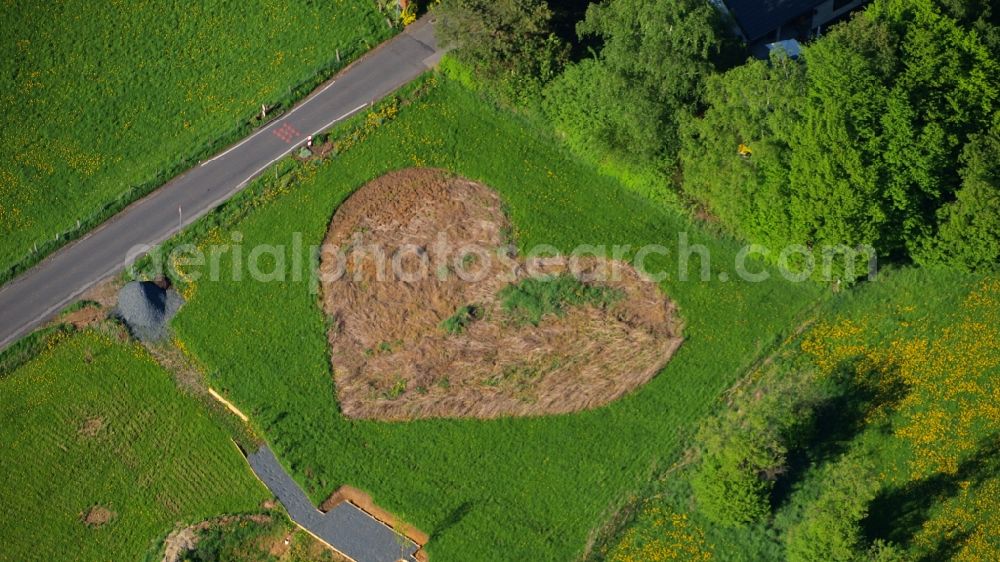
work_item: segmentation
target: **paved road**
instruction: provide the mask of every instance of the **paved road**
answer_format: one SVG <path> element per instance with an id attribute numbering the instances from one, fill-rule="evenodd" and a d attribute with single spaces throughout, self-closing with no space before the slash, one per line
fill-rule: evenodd
<path id="1" fill-rule="evenodd" d="M 188 171 L 122 211 L 81 239 L 61 249 L 0 289 L 0 350 L 49 319 L 94 284 L 128 265 L 140 254 L 135 248 L 161 242 L 229 198 L 270 165 L 305 142 L 306 136 L 320 132 L 415 78 L 437 62 L 442 51 L 437 48 L 431 19 L 425 18 L 366 55 L 279 119 L 211 159 Z"/>
<path id="2" fill-rule="evenodd" d="M 263 446 L 256 452 L 248 455 L 247 459 L 252 469 L 284 506 L 292 520 L 343 554 L 358 562 L 415 562 L 414 554 L 418 549 L 417 545 L 404 536 L 398 535 L 390 527 L 375 519 L 349 501 L 342 502 L 326 513 L 319 511 L 279 462 L 267 446 Z"/>

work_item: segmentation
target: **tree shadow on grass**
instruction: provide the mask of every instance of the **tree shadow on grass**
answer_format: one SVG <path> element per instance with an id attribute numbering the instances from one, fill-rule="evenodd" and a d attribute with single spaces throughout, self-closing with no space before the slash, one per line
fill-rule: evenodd
<path id="1" fill-rule="evenodd" d="M 905 389 L 886 386 L 879 388 L 874 385 L 861 383 L 863 379 L 855 376 L 857 365 L 854 361 L 845 363 L 828 379 L 829 388 L 823 393 L 826 397 L 813 407 L 811 416 L 806 416 L 788 452 L 786 470 L 776 482 L 772 495 L 772 504 L 775 509 L 787 503 L 810 469 L 838 458 L 847 452 L 855 438 L 864 431 L 889 431 L 889 426 L 870 425 L 869 414 L 874 407 L 895 402 L 905 394 Z"/>
<path id="2" fill-rule="evenodd" d="M 450 513 L 434 530 L 432 534 L 434 536 L 439 536 L 462 520 L 471 510 L 472 506 L 471 502 L 466 501 L 462 503 Z"/>
<path id="3" fill-rule="evenodd" d="M 905 545 L 909 544 L 914 536 L 929 519 L 933 508 L 958 494 L 964 481 L 974 490 L 987 480 L 1000 474 L 1000 433 L 981 441 L 974 455 L 960 464 L 956 474 L 939 473 L 904 486 L 882 491 L 870 505 L 868 515 L 862 522 L 863 531 L 869 540 L 879 538 Z M 970 532 L 961 532 L 938 543 L 931 552 L 920 559 L 926 562 L 949 559 L 961 546 Z"/>
<path id="4" fill-rule="evenodd" d="M 594 35 L 580 36 L 577 32 L 577 26 L 585 17 L 587 9 L 590 3 L 573 0 L 549 0 L 548 5 L 552 13 L 550 28 L 555 35 L 570 46 L 570 60 L 574 62 L 578 61 L 601 49 L 602 45 L 600 38 Z"/>

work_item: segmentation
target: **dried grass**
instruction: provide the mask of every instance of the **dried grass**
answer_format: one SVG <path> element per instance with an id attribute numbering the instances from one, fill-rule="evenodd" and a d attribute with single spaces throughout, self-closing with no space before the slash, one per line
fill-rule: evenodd
<path id="1" fill-rule="evenodd" d="M 618 278 L 598 283 L 622 291 L 626 297 L 606 308 L 586 306 L 568 309 L 563 316 L 548 316 L 537 326 L 512 323 L 500 308 L 496 295 L 502 287 L 526 278 L 531 270 L 557 274 L 571 271 L 565 259 L 526 263 L 514 257 L 505 237 L 511 230 L 498 196 L 488 187 L 435 170 L 408 169 L 383 176 L 366 185 L 343 204 L 333 218 L 325 243 L 333 247 L 358 249 L 379 245 L 391 256 L 394 249 L 409 248 L 403 271 L 416 272 L 420 255 L 426 256 L 431 274 L 409 281 L 394 279 L 376 281 L 376 266 L 371 252 L 362 252 L 363 259 L 348 259 L 346 274 L 333 279 L 337 264 L 333 251 L 322 256 L 323 308 L 331 319 L 329 334 L 337 390 L 344 415 L 357 418 L 402 419 L 437 417 L 471 417 L 486 418 L 564 413 L 603 405 L 650 381 L 682 343 L 675 307 L 653 283 L 646 282 L 629 264 L 593 258 L 582 259 L 573 273 L 586 282 L 617 267 Z M 457 334 L 447 334 L 440 323 L 471 302 L 482 307 L 483 315 Z M 465 260 L 446 253 L 438 243 L 443 235 L 453 249 L 468 244 L 495 250 L 490 259 Z M 463 282 L 456 273 L 464 268 L 483 277 L 479 282 Z"/>

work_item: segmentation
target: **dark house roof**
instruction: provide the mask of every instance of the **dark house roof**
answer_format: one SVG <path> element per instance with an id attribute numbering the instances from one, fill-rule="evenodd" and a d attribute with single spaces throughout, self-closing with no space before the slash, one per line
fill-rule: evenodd
<path id="1" fill-rule="evenodd" d="M 762 37 L 790 20 L 810 11 L 818 5 L 822 4 L 823 0 L 725 0 L 725 3 L 745 35 L 748 42 L 752 42 Z"/>

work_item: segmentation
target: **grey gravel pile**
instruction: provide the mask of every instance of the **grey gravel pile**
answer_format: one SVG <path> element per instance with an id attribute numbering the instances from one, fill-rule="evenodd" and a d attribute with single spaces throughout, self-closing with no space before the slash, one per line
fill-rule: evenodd
<path id="1" fill-rule="evenodd" d="M 134 281 L 125 285 L 119 292 L 116 314 L 125 324 L 133 336 L 142 341 L 153 341 L 161 339 L 167 335 L 167 324 L 184 302 L 183 298 L 173 289 L 165 289 L 155 283 L 146 281 Z"/>

